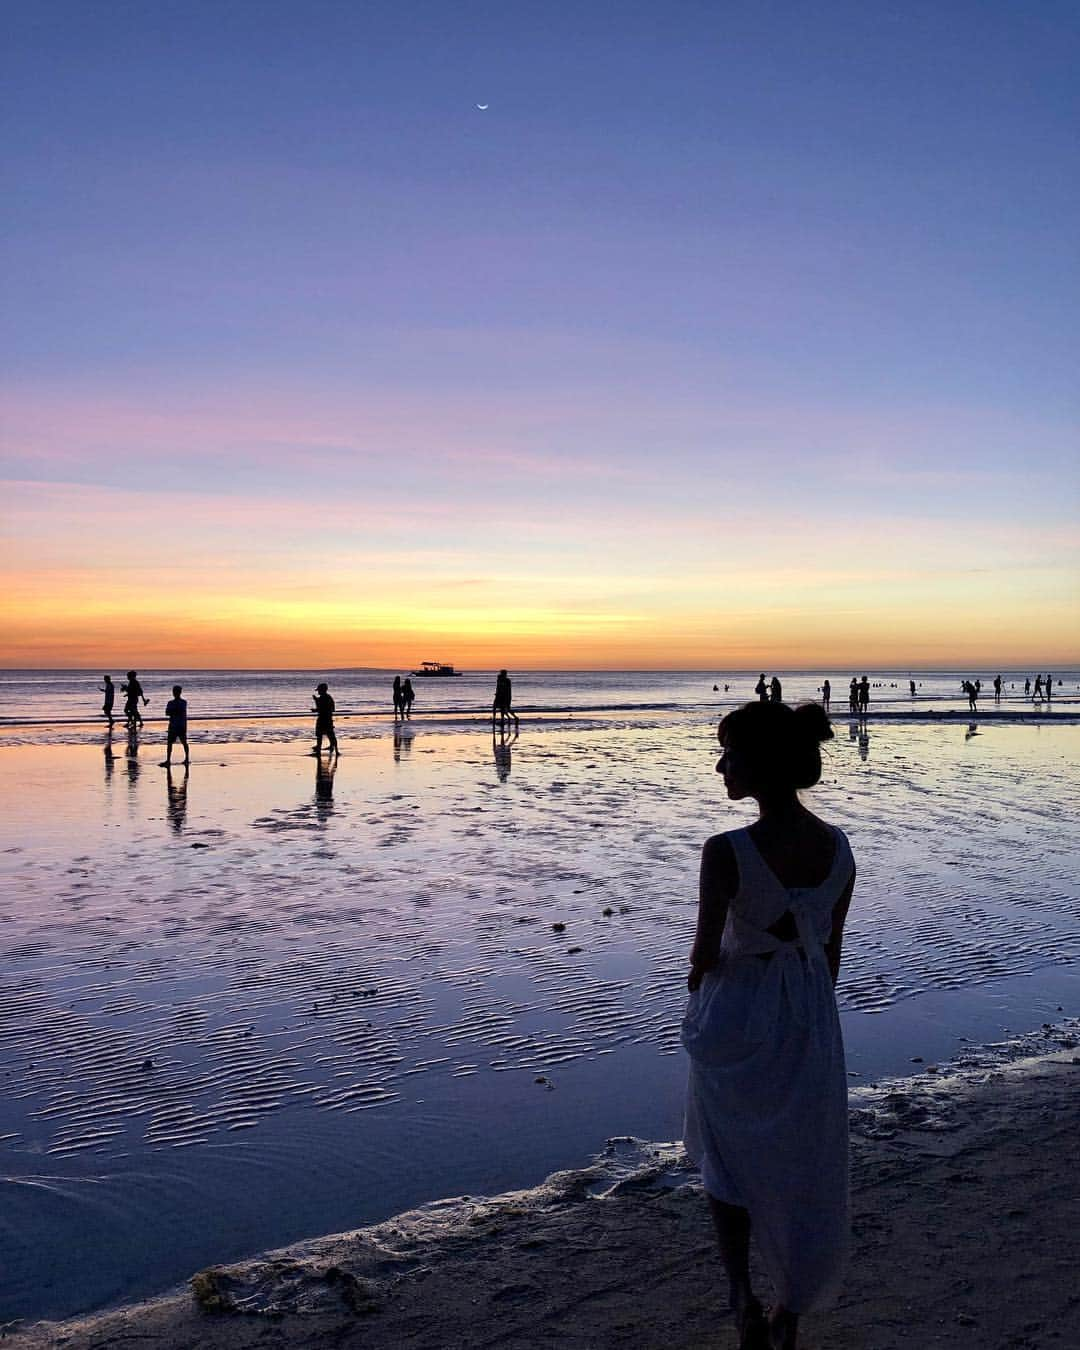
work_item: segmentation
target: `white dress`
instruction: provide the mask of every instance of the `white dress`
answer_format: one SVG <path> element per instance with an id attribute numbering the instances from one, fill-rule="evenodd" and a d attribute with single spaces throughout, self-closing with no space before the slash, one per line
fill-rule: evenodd
<path id="1" fill-rule="evenodd" d="M 757 1243 L 780 1302 L 794 1312 L 806 1312 L 830 1292 L 842 1271 L 848 1237 L 848 1125 L 847 1080 L 840 1023 L 824 946 L 830 936 L 833 910 L 851 877 L 854 864 L 846 835 L 832 826 L 836 840 L 830 875 L 817 888 L 785 888 L 766 864 L 746 828 L 729 833 L 740 881 L 727 913 L 718 964 L 690 996 L 682 1028 L 682 1042 L 691 1059 L 685 1128 L 685 1148 L 701 1170 L 705 1190 L 719 1201 L 747 1208 Z M 790 910 L 798 937 L 785 942 L 765 931 Z"/>

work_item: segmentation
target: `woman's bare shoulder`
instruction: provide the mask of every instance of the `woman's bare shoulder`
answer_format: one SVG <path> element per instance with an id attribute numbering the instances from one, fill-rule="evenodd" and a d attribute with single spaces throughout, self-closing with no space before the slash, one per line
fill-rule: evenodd
<path id="1" fill-rule="evenodd" d="M 705 842 L 702 849 L 701 869 L 703 879 L 707 879 L 710 889 L 714 890 L 721 896 L 729 898 L 738 890 L 738 864 L 735 850 L 731 837 L 736 831 L 727 831 L 709 837 Z"/>

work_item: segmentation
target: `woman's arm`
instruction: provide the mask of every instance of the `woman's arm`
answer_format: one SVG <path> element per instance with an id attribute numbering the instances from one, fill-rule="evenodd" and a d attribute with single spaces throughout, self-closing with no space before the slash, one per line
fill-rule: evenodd
<path id="1" fill-rule="evenodd" d="M 829 940 L 825 946 L 825 951 L 831 974 L 833 986 L 837 984 L 841 963 L 843 932 L 855 885 L 856 873 L 853 866 L 851 876 L 833 910 L 832 919 L 832 928 Z"/>
<path id="2" fill-rule="evenodd" d="M 690 992 L 698 988 L 706 971 L 715 967 L 719 959 L 721 939 L 729 905 L 738 885 L 737 866 L 731 844 L 725 835 L 716 835 L 707 840 L 702 850 L 699 880 L 699 906 L 695 940 L 690 956 L 691 968 L 687 982 Z"/>

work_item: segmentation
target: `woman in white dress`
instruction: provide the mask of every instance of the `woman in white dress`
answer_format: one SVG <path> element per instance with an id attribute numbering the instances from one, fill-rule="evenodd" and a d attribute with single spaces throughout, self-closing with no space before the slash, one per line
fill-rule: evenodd
<path id="1" fill-rule="evenodd" d="M 754 825 L 708 838 L 702 850 L 699 909 L 682 1040 L 691 1060 L 685 1134 L 686 1150 L 702 1170 L 743 1350 L 795 1350 L 799 1315 L 815 1306 L 836 1285 L 845 1259 L 848 1223 L 848 1136 L 847 1077 L 834 989 L 840 966 L 843 929 L 855 882 L 855 864 L 844 832 L 813 815 L 799 800 L 798 792 L 821 779 L 820 745 L 833 735 L 822 707 L 757 702 L 733 711 L 721 721 L 718 733 L 723 752 L 717 765 L 730 799 L 755 798 L 760 814 Z M 778 1298 L 767 1321 L 751 1287 L 748 1259 L 752 1230 Z"/>

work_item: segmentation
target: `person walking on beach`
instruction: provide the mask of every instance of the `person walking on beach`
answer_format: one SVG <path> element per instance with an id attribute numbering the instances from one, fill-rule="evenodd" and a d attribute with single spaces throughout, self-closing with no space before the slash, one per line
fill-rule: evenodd
<path id="1" fill-rule="evenodd" d="M 1024 695 L 1026 699 L 1029 695 L 1030 697 L 1031 687 L 1031 682 L 1030 677 L 1025 679 L 1024 690 Z"/>
<path id="2" fill-rule="evenodd" d="M 910 696 L 914 698 L 916 694 L 916 687 L 915 682 L 912 678 L 909 682 L 909 686 Z"/>
<path id="3" fill-rule="evenodd" d="M 1048 703 L 1052 700 L 1053 680 L 1051 674 L 1047 673 L 1045 680 L 1045 698 Z"/>
<path id="4" fill-rule="evenodd" d="M 114 722 L 114 715 L 113 711 L 116 691 L 111 675 L 105 674 L 103 678 L 103 685 L 98 687 L 104 696 L 102 712 L 107 719 L 111 730 Z"/>
<path id="5" fill-rule="evenodd" d="M 312 753 L 318 755 L 322 754 L 322 744 L 324 737 L 328 740 L 328 751 L 335 755 L 340 754 L 334 726 L 335 701 L 328 691 L 328 683 L 320 682 L 317 686 L 317 691 L 312 696 L 316 715 L 315 728 L 316 744 Z"/>
<path id="6" fill-rule="evenodd" d="M 149 700 L 144 693 L 135 671 L 128 671 L 126 677 L 126 681 L 120 688 L 125 694 L 124 714 L 129 728 L 143 727 L 143 719 L 139 706 L 140 699 L 145 707 Z"/>
<path id="7" fill-rule="evenodd" d="M 968 698 L 969 708 L 970 711 L 977 711 L 977 706 L 978 690 L 975 684 L 965 679 L 962 683 L 962 687 Z"/>
<path id="8" fill-rule="evenodd" d="M 764 671 L 759 675 L 759 680 L 754 691 L 760 702 L 766 702 L 768 699 L 768 687 L 766 683 Z"/>
<path id="9" fill-rule="evenodd" d="M 1038 672 L 1035 678 L 1033 698 L 1033 702 L 1038 702 L 1042 700 L 1042 676 Z"/>
<path id="10" fill-rule="evenodd" d="M 512 709 L 512 683 L 506 669 L 501 669 L 497 677 L 494 698 L 492 708 L 492 718 L 493 726 L 497 716 L 501 727 L 505 726 L 508 717 L 512 720 L 516 730 L 519 724 L 518 718 Z"/>
<path id="11" fill-rule="evenodd" d="M 782 686 L 780 680 L 774 675 L 770 682 L 769 698 L 771 702 L 778 703 L 782 702 Z"/>
<path id="12" fill-rule="evenodd" d="M 718 732 L 722 752 L 717 767 L 731 800 L 755 799 L 760 815 L 752 826 L 711 836 L 702 849 L 697 930 L 690 958 L 689 997 L 680 1037 L 690 1059 L 684 1140 L 688 1155 L 700 1166 L 743 1350 L 795 1350 L 799 1317 L 820 1302 L 840 1278 L 848 1232 L 848 1104 L 844 1049 L 834 990 L 841 964 L 843 930 L 855 883 L 855 863 L 845 834 L 807 810 L 798 794 L 821 780 L 821 745 L 834 734 L 822 707 L 749 704 L 723 717 Z M 752 1289 L 747 1253 L 752 1230 L 777 1296 L 769 1321 Z"/>
<path id="13" fill-rule="evenodd" d="M 404 717 L 411 719 L 411 711 L 413 703 L 415 700 L 415 692 L 411 682 L 411 678 L 406 677 L 402 687 L 402 705 Z"/>
<path id="14" fill-rule="evenodd" d="M 868 711 L 870 700 L 870 684 L 867 676 L 863 675 L 858 687 L 858 706 L 860 715 L 865 715 Z"/>
<path id="15" fill-rule="evenodd" d="M 993 681 L 993 685 L 995 693 L 995 702 L 1000 702 L 1002 693 L 1002 687 L 1003 683 L 1001 675 L 999 673 Z"/>
<path id="16" fill-rule="evenodd" d="M 831 691 L 831 685 L 830 681 L 827 677 L 822 684 L 823 707 L 826 713 L 830 711 Z"/>
<path id="17" fill-rule="evenodd" d="M 403 716 L 403 695 L 402 678 L 397 674 L 394 678 L 392 694 L 395 720 Z"/>
<path id="18" fill-rule="evenodd" d="M 179 741 L 184 750 L 184 767 L 189 767 L 190 755 L 187 734 L 187 700 L 182 697 L 182 686 L 178 684 L 172 687 L 173 698 L 166 704 L 165 711 L 168 719 L 166 760 L 162 762 L 162 767 L 170 768 L 174 744 Z"/>

